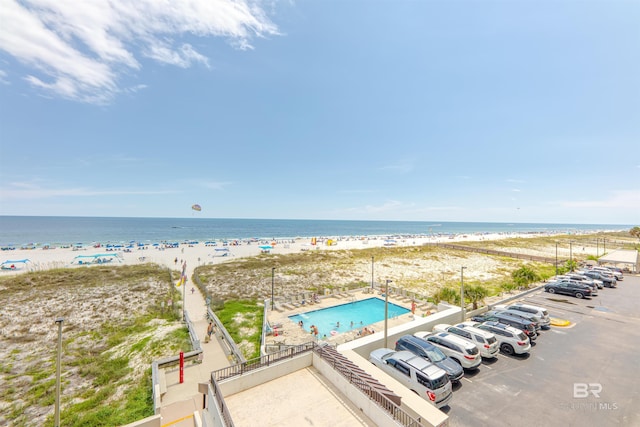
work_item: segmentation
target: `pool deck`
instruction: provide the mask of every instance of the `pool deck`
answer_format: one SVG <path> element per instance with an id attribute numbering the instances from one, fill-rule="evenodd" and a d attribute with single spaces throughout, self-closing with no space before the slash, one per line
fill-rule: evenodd
<path id="1" fill-rule="evenodd" d="M 374 297 L 384 300 L 384 294 L 370 289 L 336 293 L 319 297 L 317 303 L 308 303 L 295 305 L 291 303 L 275 303 L 275 310 L 269 312 L 268 316 L 269 324 L 277 327 L 277 333 L 267 335 L 265 341 L 266 346 L 295 345 L 309 342 L 313 337 L 307 328 L 311 325 L 305 325 L 304 329 L 290 319 L 289 316 L 357 301 Z M 318 337 L 320 341 L 324 341 L 336 344 L 341 344 L 357 339 L 359 330 L 357 329 L 324 338 Z M 412 321 L 415 316 L 411 312 L 388 319 L 388 328 Z M 390 294 L 388 301 L 405 308 L 411 309 L 411 298 L 396 294 Z M 436 311 L 434 306 L 417 302 L 416 316 L 422 316 L 427 312 Z M 381 333 L 384 329 L 384 320 L 370 325 L 362 325 Z"/>

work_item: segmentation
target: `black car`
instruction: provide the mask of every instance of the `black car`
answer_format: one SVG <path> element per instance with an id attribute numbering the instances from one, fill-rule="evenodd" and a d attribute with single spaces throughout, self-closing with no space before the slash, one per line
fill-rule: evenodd
<path id="1" fill-rule="evenodd" d="M 603 282 L 603 286 L 606 287 L 613 288 L 617 286 L 617 281 L 615 277 L 611 275 L 605 275 L 597 271 L 593 270 L 585 270 L 580 273 L 583 275 Z"/>
<path id="2" fill-rule="evenodd" d="M 555 282 L 549 283 L 544 286 L 545 291 L 553 294 L 555 293 L 574 296 L 577 298 L 591 297 L 591 289 L 589 286 L 581 284 L 575 281 L 565 281 L 561 282 Z"/>
<path id="3" fill-rule="evenodd" d="M 460 381 L 464 373 L 462 366 L 455 361 L 450 357 L 446 356 L 441 350 L 429 342 L 421 338 L 410 335 L 404 335 L 396 342 L 395 351 L 407 350 L 429 361 L 445 371 L 452 382 Z"/>
<path id="4" fill-rule="evenodd" d="M 538 336 L 536 330 L 535 324 L 528 320 L 503 312 L 490 311 L 485 313 L 471 317 L 473 321 L 484 323 L 488 321 L 497 322 L 511 326 L 523 331 L 528 336 L 531 341 L 535 340 Z"/>

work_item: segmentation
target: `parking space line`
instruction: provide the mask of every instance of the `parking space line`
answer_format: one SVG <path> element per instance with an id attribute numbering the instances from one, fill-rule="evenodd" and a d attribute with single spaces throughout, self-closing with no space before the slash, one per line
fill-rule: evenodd
<path id="1" fill-rule="evenodd" d="M 465 377 L 462 377 L 462 379 L 463 379 L 469 382 L 469 383 L 473 383 L 474 382 Z"/>

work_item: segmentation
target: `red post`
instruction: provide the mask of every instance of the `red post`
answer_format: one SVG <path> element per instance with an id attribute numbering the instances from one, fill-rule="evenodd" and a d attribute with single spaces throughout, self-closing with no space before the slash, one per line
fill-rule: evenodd
<path id="1" fill-rule="evenodd" d="M 179 382 L 182 383 L 184 382 L 184 352 L 180 352 L 180 365 Z"/>

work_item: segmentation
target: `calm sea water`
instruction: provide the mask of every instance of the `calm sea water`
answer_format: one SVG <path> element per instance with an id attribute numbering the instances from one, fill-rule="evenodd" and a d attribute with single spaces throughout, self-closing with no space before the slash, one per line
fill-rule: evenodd
<path id="1" fill-rule="evenodd" d="M 64 217 L 26 216 L 0 216 L 0 245 L 23 245 L 28 243 L 57 245 L 78 243 L 89 244 L 93 242 L 152 242 L 198 240 L 251 239 L 278 239 L 300 237 L 365 236 L 435 235 L 484 233 L 543 232 L 575 233 L 582 231 L 615 230 L 629 230 L 631 225 L 589 224 L 500 223 L 472 222 L 384 221 L 302 220 L 270 219 L 226 219 L 178 218 Z"/>

